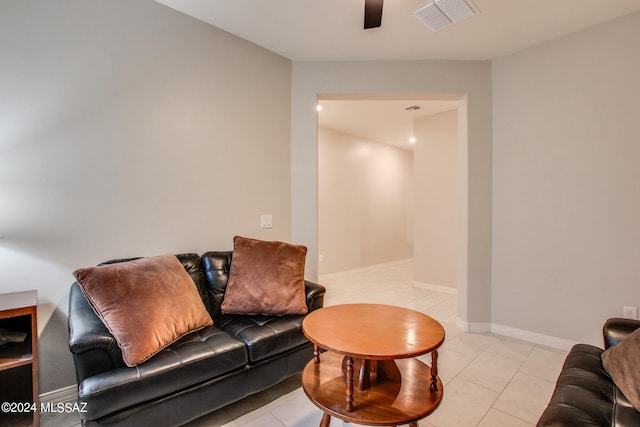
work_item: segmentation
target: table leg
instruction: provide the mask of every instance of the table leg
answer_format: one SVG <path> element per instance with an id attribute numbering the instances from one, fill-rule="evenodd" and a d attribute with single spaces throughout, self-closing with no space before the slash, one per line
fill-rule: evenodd
<path id="1" fill-rule="evenodd" d="M 320 363 L 320 350 L 319 346 L 314 344 L 314 362 L 316 363 Z"/>
<path id="2" fill-rule="evenodd" d="M 329 427 L 330 425 L 331 417 L 329 414 L 325 413 L 324 413 L 319 427 Z"/>
<path id="3" fill-rule="evenodd" d="M 438 354 L 437 350 L 435 350 L 430 354 L 432 355 L 431 374 L 431 379 L 430 390 L 432 391 L 436 391 L 438 390 L 437 381 L 437 377 L 438 373 L 437 364 Z"/>
<path id="4" fill-rule="evenodd" d="M 415 423 L 411 423 L 410 426 L 411 427 L 418 427 L 418 422 L 413 422 Z"/>
<path id="5" fill-rule="evenodd" d="M 372 373 L 371 367 L 372 361 L 367 359 L 361 360 L 361 365 L 359 371 L 359 390 L 361 391 L 368 390 L 371 386 L 372 383 L 371 378 L 371 371 Z"/>
<path id="6" fill-rule="evenodd" d="M 353 402 L 354 384 L 353 386 L 354 370 L 354 361 L 352 357 L 348 356 L 346 358 L 346 411 L 350 412 L 354 410 Z"/>

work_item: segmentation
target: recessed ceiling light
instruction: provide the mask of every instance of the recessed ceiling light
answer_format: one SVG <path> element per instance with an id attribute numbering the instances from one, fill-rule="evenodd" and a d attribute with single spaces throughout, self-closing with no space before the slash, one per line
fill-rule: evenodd
<path id="1" fill-rule="evenodd" d="M 316 109 L 319 113 L 320 110 L 321 112 L 323 108 L 322 105 L 318 104 L 316 105 Z"/>
<path id="2" fill-rule="evenodd" d="M 416 140 L 416 138 L 412 136 L 412 137 L 409 138 L 409 143 L 411 144 L 415 144 Z"/>

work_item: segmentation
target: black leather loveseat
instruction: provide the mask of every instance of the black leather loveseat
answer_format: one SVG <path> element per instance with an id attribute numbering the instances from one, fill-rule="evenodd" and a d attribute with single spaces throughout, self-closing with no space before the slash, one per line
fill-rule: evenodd
<path id="1" fill-rule="evenodd" d="M 78 399 L 84 412 L 79 413 L 84 426 L 130 426 L 134 425 L 173 426 L 180 425 L 249 395 L 265 389 L 301 371 L 313 355 L 313 348 L 300 330 L 304 315 L 290 316 L 262 316 L 223 315 L 220 308 L 226 289 L 233 252 L 207 252 L 201 256 L 194 254 L 176 255 L 193 280 L 214 324 L 187 335 L 149 359 L 134 367 L 127 367 L 123 361 L 122 353 L 115 340 L 95 313 L 77 282 L 72 285 L 70 293 L 69 321 L 70 347 L 74 360 L 78 384 Z M 325 287 L 305 280 L 306 303 L 310 312 L 323 306 Z"/>
<path id="2" fill-rule="evenodd" d="M 603 366 L 601 356 L 604 350 L 588 344 L 577 344 L 570 351 L 557 381 L 556 387 L 548 406 L 537 423 L 538 427 L 600 426 L 605 427 L 623 427 L 640 426 L 640 414 L 615 384 Z M 605 350 L 617 345 L 626 337 L 640 327 L 640 321 L 627 319 L 614 318 L 608 320 L 603 327 L 604 344 Z"/>

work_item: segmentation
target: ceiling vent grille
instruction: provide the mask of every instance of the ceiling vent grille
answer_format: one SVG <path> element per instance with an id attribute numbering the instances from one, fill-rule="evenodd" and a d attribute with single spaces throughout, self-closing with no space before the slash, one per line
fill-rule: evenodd
<path id="1" fill-rule="evenodd" d="M 464 0 L 437 0 L 416 10 L 414 14 L 419 20 L 434 32 L 438 31 L 448 26 L 466 19 L 478 13 Z"/>

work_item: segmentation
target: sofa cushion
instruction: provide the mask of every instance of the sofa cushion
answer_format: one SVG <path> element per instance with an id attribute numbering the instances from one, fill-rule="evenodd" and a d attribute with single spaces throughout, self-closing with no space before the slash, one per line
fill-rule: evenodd
<path id="1" fill-rule="evenodd" d="M 308 341 L 302 332 L 302 321 L 305 316 L 290 316 L 286 317 L 272 316 L 248 316 L 226 315 L 217 320 L 217 325 L 224 330 L 243 341 L 247 347 L 248 354 L 250 363 L 255 363 L 275 355 L 308 343 Z"/>
<path id="2" fill-rule="evenodd" d="M 127 366 L 134 366 L 148 359 L 159 351 L 183 336 L 213 323 L 191 278 L 174 254 L 164 255 L 75 270 L 74 274 L 83 292 L 96 313 L 116 340 L 123 353 L 123 360 Z"/>
<path id="3" fill-rule="evenodd" d="M 618 344 L 606 350 L 602 354 L 602 361 L 604 368 L 610 376 L 615 384 L 636 409 L 640 409 L 640 372 L 638 369 L 638 359 L 640 356 L 640 330 L 636 330 L 625 338 Z"/>
<path id="4" fill-rule="evenodd" d="M 151 359 L 135 367 L 126 367 L 87 378 L 79 384 L 79 402 L 87 402 L 86 411 L 80 414 L 85 420 L 96 419 L 108 414 L 182 390 L 190 386 L 222 376 L 245 367 L 248 361 L 246 347 L 243 342 L 214 326 L 209 326 L 185 336 L 162 350 Z"/>
<path id="5" fill-rule="evenodd" d="M 234 250 L 229 278 L 221 308 L 224 314 L 302 315 L 307 313 L 306 298 L 304 284 L 304 270 L 307 247 L 278 242 L 271 242 L 235 236 L 234 241 Z"/>

